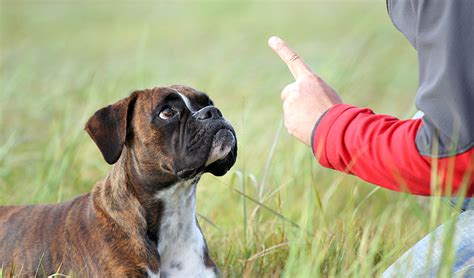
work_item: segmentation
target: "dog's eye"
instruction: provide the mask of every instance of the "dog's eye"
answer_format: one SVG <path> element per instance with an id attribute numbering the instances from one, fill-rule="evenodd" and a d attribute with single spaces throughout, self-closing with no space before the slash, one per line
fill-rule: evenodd
<path id="1" fill-rule="evenodd" d="M 162 119 L 166 120 L 171 118 L 177 113 L 174 110 L 168 107 L 166 108 L 165 108 L 160 112 L 159 117 Z"/>

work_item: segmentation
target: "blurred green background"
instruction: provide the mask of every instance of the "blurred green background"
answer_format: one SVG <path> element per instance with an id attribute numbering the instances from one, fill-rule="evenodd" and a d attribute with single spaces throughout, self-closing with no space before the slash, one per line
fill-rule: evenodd
<path id="1" fill-rule="evenodd" d="M 330 84 L 340 93 L 345 102 L 373 108 L 377 112 L 408 118 L 415 112 L 414 97 L 417 86 L 416 52 L 392 25 L 383 1 L 240 1 L 190 2 L 108 1 L 2 1 L 0 9 L 1 42 L 0 69 L 0 204 L 49 203 L 63 201 L 90 190 L 96 181 L 106 176 L 109 169 L 95 145 L 83 130 L 86 119 L 98 109 L 126 96 L 133 90 L 173 84 L 185 84 L 206 92 L 236 128 L 239 145 L 238 162 L 225 177 L 204 176 L 198 188 L 198 212 L 213 257 L 227 277 L 285 276 L 290 277 L 346 276 L 361 277 L 377 276 L 412 244 L 448 216 L 438 211 L 450 211 L 436 198 L 431 198 L 431 210 L 424 210 L 414 197 L 377 188 L 354 178 L 320 167 L 308 148 L 289 136 L 283 127 L 280 93 L 284 86 L 293 81 L 286 67 L 266 45 L 270 35 L 280 35 Z"/>

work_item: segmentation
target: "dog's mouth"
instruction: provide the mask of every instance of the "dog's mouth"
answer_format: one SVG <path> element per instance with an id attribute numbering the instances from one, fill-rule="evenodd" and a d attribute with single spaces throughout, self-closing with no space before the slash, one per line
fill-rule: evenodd
<path id="1" fill-rule="evenodd" d="M 207 166 L 215 162 L 223 159 L 227 157 L 227 156 L 235 145 L 236 141 L 235 135 L 228 129 L 223 128 L 219 130 L 214 136 L 211 144 L 211 148 L 205 166 Z"/>
<path id="2" fill-rule="evenodd" d="M 236 138 L 234 132 L 230 129 L 226 127 L 222 127 L 213 135 L 210 148 L 207 155 L 207 159 L 205 163 L 199 166 L 182 169 L 176 172 L 177 177 L 181 179 L 188 179 L 199 175 L 206 171 L 208 171 L 214 174 L 222 172 L 222 173 L 218 175 L 223 175 L 233 164 L 235 158 L 231 159 L 229 158 L 236 149 Z M 232 161 L 228 166 L 227 160 Z M 210 170 L 215 168 L 215 171 Z"/>

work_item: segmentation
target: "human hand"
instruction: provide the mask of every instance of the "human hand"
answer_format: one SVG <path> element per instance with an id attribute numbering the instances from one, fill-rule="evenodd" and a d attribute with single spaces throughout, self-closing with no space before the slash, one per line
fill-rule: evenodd
<path id="1" fill-rule="evenodd" d="M 281 97 L 283 101 L 284 121 L 288 132 L 306 145 L 311 146 L 311 132 L 316 122 L 323 113 L 330 108 L 343 102 L 335 90 L 331 88 L 328 84 L 312 71 L 310 67 L 306 65 L 296 52 L 289 48 L 285 41 L 281 40 L 279 37 L 273 36 L 268 41 L 269 46 L 274 50 L 287 65 L 296 81 L 286 86 L 281 93 Z"/>

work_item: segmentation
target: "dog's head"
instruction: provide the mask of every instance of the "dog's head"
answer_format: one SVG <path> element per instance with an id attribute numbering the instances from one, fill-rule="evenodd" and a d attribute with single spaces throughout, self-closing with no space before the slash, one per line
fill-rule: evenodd
<path id="1" fill-rule="evenodd" d="M 168 87 L 161 87 L 134 92 L 128 97 L 99 110 L 88 120 L 85 129 L 97 145 L 106 161 L 110 164 L 116 163 L 122 155 L 126 155 L 128 170 L 144 178 L 157 178 L 163 184 L 171 184 L 177 181 L 191 179 L 205 172 L 209 172 L 218 176 L 224 175 L 235 163 L 237 151 L 237 145 L 235 132 L 232 126 L 223 116 L 206 94 L 188 87 L 175 85 Z"/>

